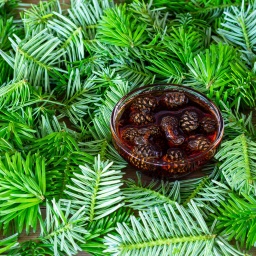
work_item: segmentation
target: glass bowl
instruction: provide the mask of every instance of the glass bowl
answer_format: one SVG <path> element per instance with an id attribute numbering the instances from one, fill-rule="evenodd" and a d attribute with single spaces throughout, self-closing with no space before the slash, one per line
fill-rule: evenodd
<path id="1" fill-rule="evenodd" d="M 131 165 L 136 168 L 151 176 L 170 179 L 182 177 L 200 168 L 210 160 L 214 156 L 223 136 L 224 128 L 223 119 L 219 110 L 213 102 L 208 99 L 202 94 L 194 90 L 184 86 L 171 84 L 154 84 L 152 85 L 144 86 L 132 91 L 126 95 L 118 102 L 113 110 L 111 118 L 111 130 L 113 142 L 114 145 L 119 154 Z M 121 137 L 120 132 L 120 122 L 122 122 L 123 115 L 127 112 L 127 108 L 131 105 L 134 100 L 134 98 L 153 95 L 153 96 L 157 95 L 158 98 L 171 92 L 179 92 L 185 94 L 193 105 L 195 102 L 201 111 L 209 113 L 213 116 L 216 122 L 216 125 L 214 138 L 207 149 L 194 155 L 187 156 L 185 159 L 169 161 L 171 160 L 165 161 L 159 158 L 143 157 L 134 153 L 134 152 Z M 188 105 L 188 109 L 192 106 Z M 179 145 L 175 147 L 179 149 Z M 173 110 L 178 112 L 180 110 Z"/>

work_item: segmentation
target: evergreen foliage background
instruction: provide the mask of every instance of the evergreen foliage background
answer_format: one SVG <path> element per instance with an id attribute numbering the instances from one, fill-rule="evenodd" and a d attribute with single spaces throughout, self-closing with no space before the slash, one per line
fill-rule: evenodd
<path id="1" fill-rule="evenodd" d="M 256 245 L 256 134 L 251 112 L 256 106 L 256 0 L 195 0 L 191 1 L 157 0 L 144 1 L 138 0 L 117 4 L 110 0 L 71 0 L 70 6 L 63 7 L 58 0 L 43 1 L 22 12 L 19 19 L 16 14 L 23 6 L 16 0 L 0 1 L 0 227 L 4 237 L 0 242 L 0 254 L 5 255 L 76 255 L 80 250 L 95 255 L 156 256 L 181 255 L 248 255 L 248 250 Z M 206 177 L 174 182 L 154 181 L 145 185 L 138 173 L 138 180 L 124 180 L 122 170 L 128 165 L 117 153 L 111 143 L 110 116 L 113 108 L 119 99 L 133 89 L 148 83 L 181 83 L 199 90 L 213 100 L 221 109 L 225 122 L 225 136 L 215 160 L 204 168 Z M 22 232 L 29 234 L 40 230 L 39 237 L 19 244 L 18 239 Z M 42 216 L 42 208 L 46 208 L 46 216 Z"/>

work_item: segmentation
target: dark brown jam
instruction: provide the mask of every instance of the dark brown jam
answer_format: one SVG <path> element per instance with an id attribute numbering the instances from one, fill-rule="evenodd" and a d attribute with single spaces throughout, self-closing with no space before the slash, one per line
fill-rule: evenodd
<path id="1" fill-rule="evenodd" d="M 206 104 L 194 96 L 185 92 L 171 91 L 145 93 L 135 97 L 123 106 L 123 113 L 119 119 L 118 128 L 118 133 L 119 137 L 136 158 L 151 161 L 155 161 L 167 163 L 171 163 L 180 162 L 179 167 L 171 166 L 168 172 L 185 172 L 186 168 L 185 161 L 199 155 L 210 147 L 215 140 L 217 135 L 217 121 L 214 115 Z M 132 164 L 136 167 L 136 161 Z M 137 166 L 139 169 L 144 167 Z M 131 163 L 134 160 L 130 159 Z"/>

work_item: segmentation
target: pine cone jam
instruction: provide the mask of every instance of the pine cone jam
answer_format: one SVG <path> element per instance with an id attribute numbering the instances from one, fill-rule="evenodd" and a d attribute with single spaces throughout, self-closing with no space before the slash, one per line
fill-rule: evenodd
<path id="1" fill-rule="evenodd" d="M 179 85 L 151 85 L 140 88 L 129 93 L 120 100 L 113 111 L 111 119 L 111 128 L 114 146 L 122 157 L 128 161 L 132 166 L 143 171 L 148 174 L 162 178 L 178 178 L 183 176 L 198 169 L 212 158 L 223 136 L 223 120 L 217 107 L 203 95 L 196 91 Z"/>

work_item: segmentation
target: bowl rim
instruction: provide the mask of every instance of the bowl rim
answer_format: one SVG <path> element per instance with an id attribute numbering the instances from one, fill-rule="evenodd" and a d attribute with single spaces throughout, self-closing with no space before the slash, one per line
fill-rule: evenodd
<path id="1" fill-rule="evenodd" d="M 121 104 L 128 98 L 133 94 L 139 91 L 149 88 L 165 86 L 173 86 L 169 89 L 185 89 L 186 92 L 190 93 L 190 91 L 197 94 L 205 100 L 211 107 L 215 113 L 215 118 L 217 115 L 218 121 L 218 129 L 216 138 L 209 148 L 198 155 L 192 157 L 188 157 L 183 160 L 168 162 L 161 160 L 152 159 L 151 161 L 146 160 L 148 159 L 143 159 L 143 162 L 156 165 L 162 165 L 166 166 L 172 164 L 184 164 L 184 162 L 194 162 L 201 159 L 210 152 L 218 146 L 222 139 L 224 134 L 224 121 L 220 111 L 216 104 L 205 95 L 202 93 L 185 85 L 181 84 L 163 83 L 157 83 L 155 84 L 149 84 L 135 89 L 131 91 L 120 99 L 115 106 L 112 112 L 110 121 L 110 125 L 112 136 L 114 140 L 123 151 L 127 154 L 138 160 L 142 161 L 142 158 L 138 157 L 132 153 L 130 149 L 125 145 L 119 137 L 115 124 L 115 115 Z M 150 90 L 153 91 L 155 90 Z"/>

